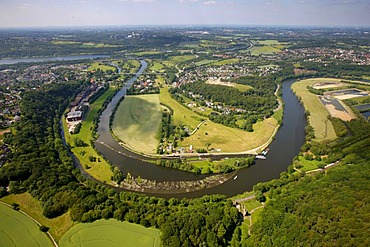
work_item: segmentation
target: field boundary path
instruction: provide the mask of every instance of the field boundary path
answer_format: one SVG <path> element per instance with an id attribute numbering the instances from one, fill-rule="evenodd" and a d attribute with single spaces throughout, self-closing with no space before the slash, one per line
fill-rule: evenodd
<path id="1" fill-rule="evenodd" d="M 204 124 L 207 120 L 205 120 L 203 121 L 197 125 L 195 129 L 190 133 L 189 132 L 189 136 L 190 136 L 196 133 L 196 132 L 200 127 L 200 126 Z"/>
<path id="2" fill-rule="evenodd" d="M 261 205 L 263 206 L 260 206 L 251 210 L 249 213 L 250 214 L 249 218 L 250 222 L 248 232 L 249 235 L 251 235 L 251 229 L 253 224 L 252 219 L 252 214 L 257 210 L 265 207 L 265 205 Z"/>
<path id="3" fill-rule="evenodd" d="M 21 210 L 16 210 L 21 213 L 35 222 L 38 226 L 42 226 L 42 224 L 34 218 L 25 212 Z M 45 232 L 49 238 L 52 242 L 55 247 L 59 247 L 59 246 L 55 240 L 49 232 L 47 232 L 49 231 Z M 11 208 L 13 207 L 9 204 L 2 201 L 0 201 L 0 203 Z"/>

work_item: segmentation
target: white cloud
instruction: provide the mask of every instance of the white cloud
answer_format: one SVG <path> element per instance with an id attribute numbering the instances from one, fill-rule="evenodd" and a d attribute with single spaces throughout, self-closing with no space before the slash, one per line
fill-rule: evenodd
<path id="1" fill-rule="evenodd" d="M 203 2 L 204 5 L 214 5 L 218 2 L 211 0 Z"/>
<path id="2" fill-rule="evenodd" d="M 21 9 L 25 9 L 31 6 L 31 4 L 25 3 L 22 4 L 17 7 L 17 8 Z"/>
<path id="3" fill-rule="evenodd" d="M 151 3 L 157 1 L 155 0 L 133 0 L 133 2 L 138 3 Z"/>

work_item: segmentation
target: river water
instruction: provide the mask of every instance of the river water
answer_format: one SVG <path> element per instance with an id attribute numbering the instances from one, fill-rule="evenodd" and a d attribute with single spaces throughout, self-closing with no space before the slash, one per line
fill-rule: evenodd
<path id="1" fill-rule="evenodd" d="M 294 80 L 285 80 L 282 86 L 282 96 L 284 104 L 284 112 L 283 123 L 276 135 L 275 139 L 269 146 L 270 150 L 266 160 L 257 160 L 255 165 L 248 168 L 240 169 L 237 173 L 238 178 L 230 180 L 218 186 L 212 188 L 180 194 L 175 191 L 171 194 L 148 194 L 167 198 L 174 197 L 181 198 L 185 197 L 190 198 L 199 197 L 209 194 L 223 194 L 229 197 L 239 194 L 251 189 L 257 183 L 271 180 L 279 177 L 281 172 L 286 171 L 287 167 L 291 164 L 294 157 L 299 153 L 300 147 L 304 144 L 306 119 L 304 113 L 304 109 L 297 98 L 291 90 L 291 86 Z M 142 66 L 136 75 L 120 90 L 102 114 L 100 120 L 98 131 L 99 137 L 95 144 L 97 149 L 108 160 L 114 165 L 120 168 L 125 175 L 128 171 L 131 175 L 153 180 L 163 181 L 198 180 L 204 178 L 204 175 L 198 175 L 191 173 L 162 167 L 143 161 L 143 156 L 135 154 L 125 149 L 114 140 L 109 131 L 109 119 L 114 107 L 118 102 L 126 93 L 126 89 L 130 87 L 140 74 L 144 71 L 147 66 L 146 61 L 141 61 Z"/>
<path id="2" fill-rule="evenodd" d="M 51 61 L 63 61 L 82 60 L 87 59 L 106 58 L 110 56 L 106 55 L 70 55 L 72 56 L 68 56 L 48 57 L 41 57 L 21 58 L 11 58 L 1 59 L 0 61 L 0 65 L 8 65 L 20 63 L 42 62 Z"/>

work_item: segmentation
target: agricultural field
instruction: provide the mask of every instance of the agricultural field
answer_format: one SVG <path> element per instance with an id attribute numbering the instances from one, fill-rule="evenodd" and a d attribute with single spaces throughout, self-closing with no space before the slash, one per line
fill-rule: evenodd
<path id="1" fill-rule="evenodd" d="M 259 40 L 257 41 L 253 41 L 254 45 L 250 50 L 251 54 L 252 55 L 256 56 L 264 54 L 271 54 L 279 52 L 286 47 L 289 43 L 284 42 L 280 42 L 277 40 Z"/>
<path id="2" fill-rule="evenodd" d="M 155 154 L 159 142 L 157 134 L 161 123 L 162 113 L 158 94 L 150 94 L 148 95 L 144 95 L 126 96 L 123 102 L 119 106 L 115 114 L 115 115 L 112 127 L 113 133 L 126 145 L 131 149 L 144 153 L 148 153 Z"/>
<path id="3" fill-rule="evenodd" d="M 209 64 L 215 61 L 216 60 L 209 60 L 205 59 L 207 60 L 203 60 L 196 62 L 195 63 L 196 66 L 200 66 L 204 65 Z"/>
<path id="4" fill-rule="evenodd" d="M 163 65 L 164 64 L 169 67 L 175 66 L 175 65 L 180 63 L 183 62 L 196 58 L 196 56 L 194 55 L 184 55 L 180 56 L 170 56 L 165 60 L 163 61 Z"/>
<path id="5" fill-rule="evenodd" d="M 2 198 L 0 200 L 9 204 L 16 203 L 20 205 L 20 209 L 28 214 L 39 222 L 43 225 L 49 227 L 49 232 L 57 241 L 73 226 L 73 222 L 70 217 L 68 212 L 62 215 L 52 219 L 46 218 L 43 214 L 43 210 L 39 201 L 26 192 L 21 194 L 12 194 Z M 1 243 L 0 246 L 4 246 Z"/>
<path id="6" fill-rule="evenodd" d="M 5 205 L 0 204 L 0 246 L 8 247 L 29 246 L 39 246 L 41 247 L 54 246 L 51 241 L 44 232 L 41 232 L 38 225 L 34 221 L 23 214 Z"/>
<path id="7" fill-rule="evenodd" d="M 109 164 L 100 156 L 97 153 L 90 144 L 90 142 L 93 138 L 92 133 L 93 123 L 93 119 L 95 118 L 106 99 L 112 95 L 116 89 L 111 87 L 90 106 L 89 111 L 85 115 L 80 132 L 77 134 L 70 135 L 66 126 L 66 120 L 67 119 L 63 118 L 63 124 L 65 132 L 65 137 L 67 142 L 71 147 L 71 149 L 76 156 L 80 161 L 83 166 L 87 172 L 95 178 L 101 181 L 110 181 L 112 175 Z M 76 139 L 80 140 L 89 145 L 82 147 L 77 147 L 74 143 Z M 91 161 L 89 157 L 97 157 L 97 161 Z"/>
<path id="8" fill-rule="evenodd" d="M 334 130 L 332 123 L 328 119 L 329 114 L 319 99 L 317 95 L 313 94 L 308 91 L 307 86 L 311 86 L 316 83 L 323 82 L 339 82 L 339 79 L 329 79 L 327 78 L 323 79 L 317 78 L 319 79 L 309 79 L 295 82 L 292 86 L 292 89 L 302 101 L 305 107 L 310 114 L 308 118 L 310 125 L 314 128 L 315 132 L 315 137 L 317 141 L 323 140 L 327 140 L 334 139 L 337 137 Z"/>
<path id="9" fill-rule="evenodd" d="M 87 69 L 90 71 L 95 71 L 99 69 L 100 69 L 100 70 L 105 72 L 110 70 L 112 71 L 116 71 L 116 68 L 115 67 L 106 65 L 100 62 L 95 62 L 93 63 L 92 63 L 90 67 Z"/>
<path id="10" fill-rule="evenodd" d="M 256 56 L 266 54 L 271 54 L 282 51 L 279 49 L 273 46 L 255 46 L 250 49 L 251 55 Z"/>
<path id="11" fill-rule="evenodd" d="M 101 220 L 90 223 L 79 224 L 70 229 L 62 238 L 60 241 L 60 247 L 85 247 L 95 247 L 108 246 L 113 247 L 117 246 L 148 247 L 160 247 L 160 231 L 152 228 L 146 228 L 143 226 L 126 222 L 122 222 L 111 219 L 109 220 Z"/>
<path id="12" fill-rule="evenodd" d="M 268 46 L 277 45 L 286 45 L 289 43 L 285 42 L 280 42 L 277 40 L 258 40 L 258 43 L 264 45 Z"/>

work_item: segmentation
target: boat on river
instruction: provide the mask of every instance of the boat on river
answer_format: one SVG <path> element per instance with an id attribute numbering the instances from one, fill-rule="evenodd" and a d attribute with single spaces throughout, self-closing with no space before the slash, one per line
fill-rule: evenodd
<path id="1" fill-rule="evenodd" d="M 254 158 L 261 159 L 265 160 L 266 158 L 266 156 L 259 154 L 261 155 L 258 155 Z"/>
<path id="2" fill-rule="evenodd" d="M 264 155 L 268 155 L 266 154 L 271 150 L 269 148 L 265 148 L 261 153 L 261 155 L 266 156 Z"/>

